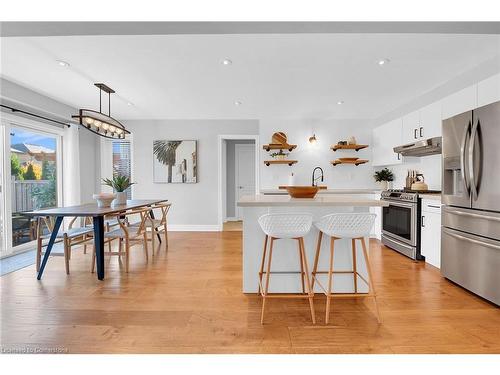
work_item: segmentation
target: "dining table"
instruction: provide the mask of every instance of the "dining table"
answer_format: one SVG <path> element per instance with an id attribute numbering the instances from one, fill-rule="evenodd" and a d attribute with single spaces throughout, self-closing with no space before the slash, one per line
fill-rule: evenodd
<path id="1" fill-rule="evenodd" d="M 163 199 L 136 199 L 132 200 L 127 200 L 126 204 L 107 207 L 100 207 L 95 203 L 91 203 L 79 205 L 36 210 L 29 213 L 35 217 L 55 217 L 55 221 L 37 277 L 39 281 L 42 276 L 47 262 L 57 237 L 57 234 L 65 217 L 91 217 L 93 222 L 94 247 L 96 256 L 96 262 L 97 276 L 99 280 L 104 280 L 105 275 L 104 262 L 104 227 L 105 217 L 113 215 L 120 216 L 120 214 L 130 210 L 148 207 L 152 207 L 153 205 L 167 202 L 169 200 Z M 149 215 L 153 218 L 155 217 L 152 208 Z"/>

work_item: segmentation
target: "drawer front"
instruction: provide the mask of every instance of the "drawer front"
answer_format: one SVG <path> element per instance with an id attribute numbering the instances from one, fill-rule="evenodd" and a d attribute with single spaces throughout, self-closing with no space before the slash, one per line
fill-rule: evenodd
<path id="1" fill-rule="evenodd" d="M 441 202 L 437 200 L 424 200 L 426 199 L 422 200 L 422 211 L 427 212 L 435 213 L 440 214 L 441 212 Z"/>
<path id="2" fill-rule="evenodd" d="M 500 271 L 500 241 L 495 241 L 468 234 L 442 227 L 441 272 L 443 276 L 486 299 L 498 305 L 500 304 Z"/>
<path id="3" fill-rule="evenodd" d="M 450 207 L 443 207 L 442 212 L 442 225 L 446 227 L 494 239 L 500 240 L 500 214 L 469 209 L 465 209 Z"/>

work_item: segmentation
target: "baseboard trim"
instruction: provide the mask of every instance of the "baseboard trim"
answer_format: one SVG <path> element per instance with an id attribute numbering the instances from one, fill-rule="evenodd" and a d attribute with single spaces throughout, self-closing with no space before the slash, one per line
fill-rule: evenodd
<path id="1" fill-rule="evenodd" d="M 220 231 L 223 229 L 218 225 L 168 225 L 168 231 L 184 231 L 203 232 L 207 232 Z"/>
<path id="2" fill-rule="evenodd" d="M 227 222 L 232 221 L 238 221 L 240 220 L 236 217 L 226 217 L 225 221 Z"/>

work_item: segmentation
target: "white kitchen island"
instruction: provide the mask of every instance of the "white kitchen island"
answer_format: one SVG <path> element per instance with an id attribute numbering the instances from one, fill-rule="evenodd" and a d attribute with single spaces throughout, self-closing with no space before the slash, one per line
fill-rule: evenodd
<path id="1" fill-rule="evenodd" d="M 237 204 L 243 210 L 243 293 L 258 293 L 258 274 L 260 266 L 265 236 L 258 223 L 258 217 L 268 213 L 312 213 L 314 221 L 325 215 L 333 213 L 358 212 L 370 212 L 370 207 L 377 207 L 388 206 L 387 202 L 375 199 L 369 195 L 353 194 L 322 194 L 310 199 L 302 199 L 292 198 L 287 195 L 255 195 L 242 197 Z M 299 254 L 297 248 L 297 241 L 284 239 L 275 242 L 271 271 L 275 272 L 286 271 L 298 272 L 300 268 Z M 300 275 L 296 274 L 271 274 L 269 293 L 296 293 L 302 291 Z M 335 241 L 334 265 L 336 270 L 352 270 L 352 262 L 351 243 L 348 238 Z M 354 284 L 352 274 L 335 274 L 333 284 L 334 293 L 354 293 Z M 317 244 L 318 230 L 313 226 L 309 234 L 304 237 L 306 255 L 310 271 L 311 271 Z M 318 270 L 327 270 L 329 254 L 329 237 L 323 236 L 321 253 Z M 357 247 L 357 264 L 358 272 L 368 280 L 366 267 L 362 253 L 362 249 L 358 240 Z M 368 289 L 362 280 L 358 279 L 358 292 L 367 292 Z M 317 275 L 323 284 L 326 280 L 326 275 Z M 315 284 L 315 292 L 321 292 L 320 288 Z M 369 239 L 365 238 L 367 245 Z"/>

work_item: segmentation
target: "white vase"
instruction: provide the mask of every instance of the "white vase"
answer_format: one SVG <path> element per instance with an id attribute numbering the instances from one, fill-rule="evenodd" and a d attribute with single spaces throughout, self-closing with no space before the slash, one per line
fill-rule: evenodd
<path id="1" fill-rule="evenodd" d="M 116 193 L 116 197 L 113 201 L 113 206 L 125 205 L 127 202 L 127 196 L 126 192 L 118 192 Z"/>
<path id="2" fill-rule="evenodd" d="M 379 184 L 381 190 L 387 190 L 388 188 L 388 182 L 386 181 L 380 181 Z"/>

